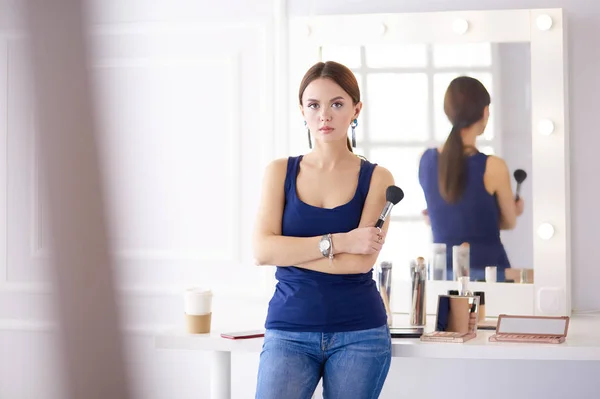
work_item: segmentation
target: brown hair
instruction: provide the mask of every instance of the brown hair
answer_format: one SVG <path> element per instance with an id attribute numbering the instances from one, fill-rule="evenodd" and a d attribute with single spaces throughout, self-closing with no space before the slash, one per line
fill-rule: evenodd
<path id="1" fill-rule="evenodd" d="M 360 102 L 360 90 L 355 76 L 349 68 L 339 63 L 331 61 L 317 63 L 308 70 L 302 79 L 299 90 L 299 104 L 302 105 L 302 97 L 304 92 L 310 83 L 319 78 L 326 78 L 330 79 L 340 86 L 350 97 L 355 105 Z M 350 151 L 353 152 L 352 146 L 349 138 L 347 138 L 347 146 Z"/>
<path id="2" fill-rule="evenodd" d="M 483 118 L 485 107 L 489 105 L 491 101 L 489 93 L 480 81 L 471 77 L 461 76 L 452 81 L 446 91 L 444 101 L 444 111 L 452 125 L 452 129 L 439 156 L 438 169 L 438 177 L 441 196 L 449 203 L 455 203 L 460 199 L 466 187 L 467 178 L 466 149 L 461 134 L 461 130 L 474 124 Z"/>

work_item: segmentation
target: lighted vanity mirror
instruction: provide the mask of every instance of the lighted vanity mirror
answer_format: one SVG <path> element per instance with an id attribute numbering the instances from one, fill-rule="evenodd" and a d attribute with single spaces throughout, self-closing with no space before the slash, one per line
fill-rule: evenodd
<path id="1" fill-rule="evenodd" d="M 377 261 L 391 261 L 393 265 L 392 312 L 408 312 L 410 299 L 409 262 L 420 255 L 428 260 L 432 257 L 432 233 L 422 214 L 427 205 L 418 178 L 419 159 L 426 148 L 441 147 L 451 128 L 443 109 L 444 94 L 451 80 L 462 75 L 474 77 L 482 82 L 491 95 L 490 117 L 484 134 L 479 137 L 477 145 L 481 152 L 498 155 L 506 161 L 511 174 L 518 168 L 527 172 L 527 179 L 521 184 L 520 193 L 525 202 L 525 209 L 513 230 L 502 231 L 501 236 L 511 267 L 501 279 L 513 283 L 486 283 L 481 272 L 470 284 L 471 291 L 486 291 L 487 315 L 510 314 L 570 314 L 569 275 L 568 154 L 567 95 L 564 63 L 566 56 L 562 10 L 525 10 L 323 16 L 292 18 L 290 25 L 289 70 L 289 91 L 294 94 L 305 70 L 317 61 L 335 60 L 351 68 L 358 79 L 364 105 L 357 130 L 357 152 L 391 170 L 398 186 L 403 188 L 406 198 L 394 209 L 386 244 Z M 296 103 L 289 95 L 290 151 L 295 154 L 307 151 L 306 137 Z M 427 281 L 427 311 L 434 313 L 438 295 L 459 287 L 455 281 Z M 514 191 L 516 182 L 511 178 Z"/>

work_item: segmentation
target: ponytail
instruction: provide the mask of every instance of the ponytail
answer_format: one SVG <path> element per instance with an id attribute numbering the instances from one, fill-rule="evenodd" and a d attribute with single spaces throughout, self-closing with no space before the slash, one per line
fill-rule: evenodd
<path id="1" fill-rule="evenodd" d="M 439 191 L 443 199 L 450 204 L 458 202 L 466 189 L 468 173 L 467 157 L 471 155 L 466 151 L 477 153 L 477 149 L 473 146 L 466 147 L 462 138 L 462 130 L 482 120 L 485 114 L 485 110 L 491 101 L 489 93 L 482 83 L 476 79 L 466 76 L 461 76 L 453 79 L 446 91 L 444 98 L 444 112 L 453 126 L 451 131 L 438 158 L 438 169 Z"/>
<path id="2" fill-rule="evenodd" d="M 443 199 L 449 203 L 456 203 L 461 197 L 466 187 L 467 173 L 465 149 L 464 143 L 461 134 L 461 130 L 463 126 L 459 124 L 453 126 L 449 135 L 439 156 L 438 167 L 438 176 L 440 193 Z"/>

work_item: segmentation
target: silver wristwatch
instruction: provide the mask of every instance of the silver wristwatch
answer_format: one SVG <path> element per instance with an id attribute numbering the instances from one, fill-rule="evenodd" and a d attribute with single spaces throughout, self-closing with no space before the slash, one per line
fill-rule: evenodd
<path id="1" fill-rule="evenodd" d="M 331 234 L 326 234 L 322 236 L 320 241 L 319 242 L 319 249 L 323 256 L 325 257 L 329 257 L 332 246 Z"/>

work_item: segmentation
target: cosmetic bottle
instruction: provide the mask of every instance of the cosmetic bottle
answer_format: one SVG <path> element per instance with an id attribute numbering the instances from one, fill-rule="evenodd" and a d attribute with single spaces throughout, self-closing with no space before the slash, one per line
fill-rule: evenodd
<path id="1" fill-rule="evenodd" d="M 479 321 L 484 321 L 486 317 L 485 310 L 485 292 L 481 291 L 477 291 L 473 292 L 473 295 L 479 297 L 479 312 L 478 317 Z"/>
<path id="2" fill-rule="evenodd" d="M 428 279 L 430 280 L 447 281 L 447 251 L 445 243 L 433 243 L 431 249 L 431 255 L 429 260 L 429 264 Z"/>
<path id="3" fill-rule="evenodd" d="M 386 311 L 387 319 L 388 326 L 392 327 L 393 317 L 391 307 L 391 294 L 392 272 L 392 262 L 386 261 L 382 261 L 376 270 L 376 286 L 380 293 Z"/>
<path id="4" fill-rule="evenodd" d="M 412 260 L 410 265 L 411 283 L 412 290 L 411 293 L 410 324 L 414 326 L 424 326 L 426 323 L 426 276 L 427 272 L 424 258 L 420 257 L 415 260 Z"/>
<path id="5" fill-rule="evenodd" d="M 468 284 L 470 280 L 468 276 L 464 276 L 459 278 L 459 284 L 460 286 L 459 291 L 459 295 L 464 296 L 472 296 L 472 292 L 468 290 Z"/>
<path id="6" fill-rule="evenodd" d="M 464 242 L 459 246 L 452 246 L 453 278 L 457 282 L 461 277 L 470 276 L 470 247 L 469 243 Z"/>

